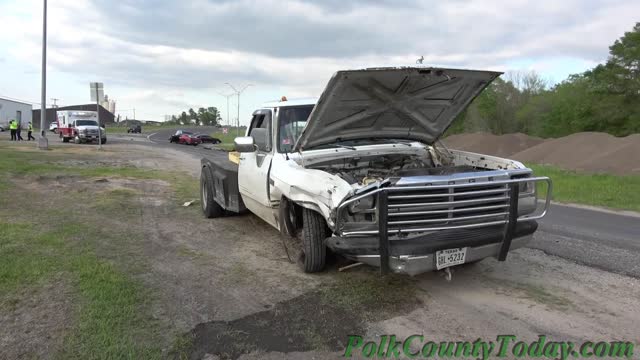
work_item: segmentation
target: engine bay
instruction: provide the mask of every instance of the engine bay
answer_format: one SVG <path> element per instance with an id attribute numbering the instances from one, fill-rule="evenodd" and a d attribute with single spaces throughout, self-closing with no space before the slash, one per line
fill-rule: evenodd
<path id="1" fill-rule="evenodd" d="M 314 164 L 313 168 L 327 172 L 340 177 L 350 184 L 366 185 L 389 178 L 402 177 L 434 175 L 448 175 L 458 173 L 486 170 L 467 165 L 437 165 L 431 158 L 414 154 L 389 154 L 383 155 L 342 158 Z"/>

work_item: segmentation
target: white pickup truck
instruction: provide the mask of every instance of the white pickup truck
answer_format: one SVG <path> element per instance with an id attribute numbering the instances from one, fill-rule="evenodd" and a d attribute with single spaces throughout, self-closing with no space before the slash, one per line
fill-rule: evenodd
<path id="1" fill-rule="evenodd" d="M 235 139 L 236 161 L 206 157 L 201 160 L 201 200 L 203 213 L 210 218 L 249 210 L 284 234 L 299 241 L 299 262 L 305 272 L 318 272 L 324 270 L 327 248 L 352 260 L 380 267 L 382 272 L 403 273 L 413 275 L 492 257 L 504 261 L 509 250 L 525 246 L 537 228 L 537 220 L 546 214 L 551 194 L 551 181 L 545 177 L 536 177 L 520 162 L 486 155 L 446 149 L 437 140 L 472 100 L 500 74 L 496 72 L 418 67 L 341 70 L 335 74 L 318 100 L 277 101 L 268 103 L 254 112 L 246 136 Z M 547 184 L 546 201 L 540 206 L 537 199 L 537 183 Z"/>

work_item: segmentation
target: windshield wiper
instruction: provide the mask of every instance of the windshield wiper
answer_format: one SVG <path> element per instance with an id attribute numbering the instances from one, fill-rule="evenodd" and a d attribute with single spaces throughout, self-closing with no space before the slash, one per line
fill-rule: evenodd
<path id="1" fill-rule="evenodd" d="M 391 143 L 396 144 L 400 144 L 405 145 L 410 147 L 414 146 L 409 142 L 407 142 L 395 140 L 391 140 L 390 139 Z"/>
<path id="2" fill-rule="evenodd" d="M 347 149 L 352 150 L 356 150 L 356 147 L 346 145 L 336 144 L 332 144 L 329 146 L 333 146 Z"/>

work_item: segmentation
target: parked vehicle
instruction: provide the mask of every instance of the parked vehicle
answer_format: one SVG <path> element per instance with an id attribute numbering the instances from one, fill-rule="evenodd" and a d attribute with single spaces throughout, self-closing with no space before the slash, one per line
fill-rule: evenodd
<path id="1" fill-rule="evenodd" d="M 192 132 L 181 130 L 177 130 L 174 134 L 170 136 L 169 141 L 171 143 L 178 143 L 179 141 L 180 136 L 184 134 L 192 134 Z"/>
<path id="2" fill-rule="evenodd" d="M 221 143 L 221 140 L 210 136 L 205 134 L 195 134 L 194 136 L 199 139 L 200 139 L 202 143 L 206 143 L 217 144 Z"/>
<path id="3" fill-rule="evenodd" d="M 178 143 L 187 145 L 191 145 L 196 146 L 202 142 L 200 139 L 193 134 L 185 133 L 184 133 L 178 137 Z"/>
<path id="4" fill-rule="evenodd" d="M 106 132 L 104 127 L 99 126 L 97 119 L 97 112 L 91 111 L 57 111 L 58 134 L 62 142 L 69 142 L 72 138 L 75 143 L 98 142 L 100 136 L 102 144 L 107 142 Z"/>
<path id="5" fill-rule="evenodd" d="M 133 125 L 128 128 L 127 133 L 141 133 L 142 129 L 141 130 L 141 125 Z"/>
<path id="6" fill-rule="evenodd" d="M 57 133 L 58 125 L 57 119 L 56 121 L 52 122 L 49 127 L 49 131 L 56 133 Z"/>
<path id="7" fill-rule="evenodd" d="M 484 71 L 412 67 L 408 68 L 380 68 L 337 72 L 331 79 L 318 101 L 308 100 L 271 102 L 254 111 L 246 136 L 235 139 L 235 147 L 239 155 L 229 154 L 229 162 L 213 156 L 201 159 L 201 202 L 204 215 L 211 218 L 234 212 L 251 211 L 285 235 L 299 241 L 299 263 L 305 272 L 317 272 L 324 269 L 327 248 L 352 260 L 380 267 L 383 274 L 390 271 L 412 275 L 494 257 L 504 262 L 509 251 L 526 245 L 537 228 L 536 220 L 544 216 L 550 202 L 551 180 L 545 177 L 534 177 L 532 170 L 517 161 L 462 151 L 445 149 L 437 140 L 473 99 L 501 73 Z M 536 186 L 539 182 L 548 185 L 545 206 L 538 206 Z"/>

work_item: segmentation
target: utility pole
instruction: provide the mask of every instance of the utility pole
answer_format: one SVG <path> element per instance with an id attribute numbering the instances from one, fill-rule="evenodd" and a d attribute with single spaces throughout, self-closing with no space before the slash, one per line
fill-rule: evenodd
<path id="1" fill-rule="evenodd" d="M 57 101 L 60 99 L 55 98 L 51 98 L 51 99 L 53 102 L 52 106 L 53 108 L 57 108 L 58 107 L 57 105 Z"/>
<path id="2" fill-rule="evenodd" d="M 234 86 L 227 82 L 225 84 L 231 87 L 235 92 L 237 96 L 237 136 L 239 136 L 239 132 L 240 124 L 239 120 L 240 116 L 240 97 L 241 93 L 245 91 L 249 86 L 253 86 L 253 84 L 249 84 L 245 85 L 242 89 L 238 91 Z"/>
<path id="3" fill-rule="evenodd" d="M 137 119 L 136 118 L 135 112 L 135 108 L 133 108 L 133 120 Z"/>
<path id="4" fill-rule="evenodd" d="M 45 130 L 46 124 L 46 51 L 47 29 L 47 0 L 43 0 L 43 30 L 42 53 L 42 68 L 41 91 L 41 108 L 40 113 L 41 117 L 40 122 L 40 136 L 38 140 L 38 145 L 39 149 L 44 150 L 48 150 L 48 141 Z"/>
<path id="5" fill-rule="evenodd" d="M 102 132 L 101 128 L 100 117 L 100 103 L 104 95 L 104 90 L 103 83 L 96 82 L 94 83 L 90 83 L 91 95 L 92 101 L 95 97 L 96 105 L 97 116 L 98 128 L 98 138 L 99 150 L 103 149 L 102 148 L 101 133 Z"/>

